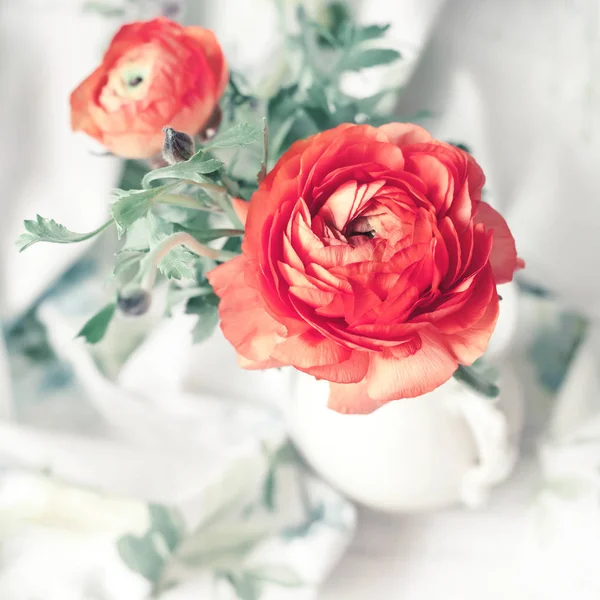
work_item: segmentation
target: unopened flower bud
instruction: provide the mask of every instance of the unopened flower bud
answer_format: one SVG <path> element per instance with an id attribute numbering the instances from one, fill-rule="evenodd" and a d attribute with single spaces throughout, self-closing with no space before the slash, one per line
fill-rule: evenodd
<path id="1" fill-rule="evenodd" d="M 171 165 L 181 162 L 187 161 L 195 153 L 195 144 L 193 139 L 188 135 L 182 132 L 177 131 L 170 127 L 164 127 L 163 131 L 165 135 L 165 139 L 162 152 L 164 159 Z"/>
<path id="2" fill-rule="evenodd" d="M 151 304 L 151 294 L 145 290 L 141 289 L 138 289 L 118 296 L 117 303 L 120 310 L 123 314 L 130 316 L 139 316 L 145 314 L 148 310 Z"/>

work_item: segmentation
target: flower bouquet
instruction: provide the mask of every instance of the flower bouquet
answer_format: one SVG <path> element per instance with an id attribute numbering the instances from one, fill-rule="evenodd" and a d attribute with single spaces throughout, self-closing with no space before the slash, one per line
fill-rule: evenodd
<path id="1" fill-rule="evenodd" d="M 109 219 L 90 233 L 77 233 L 43 216 L 27 222 L 18 243 L 21 251 L 38 242 L 71 244 L 115 230 L 119 243 L 109 284 L 111 299 L 78 333 L 91 345 L 102 341 L 117 313 L 135 320 L 158 305 L 166 317 L 179 309 L 198 317 L 192 334 L 196 342 L 206 341 L 217 324 L 236 352 L 242 369 L 257 370 L 292 367 L 309 381 L 326 382 L 327 406 L 338 413 L 369 414 L 394 401 L 425 396 L 454 377 L 480 395 L 495 397 L 500 391 L 481 362 L 499 315 L 500 297 L 496 285 L 511 281 L 515 271 L 523 266 L 506 222 L 482 197 L 485 176 L 474 158 L 462 147 L 438 140 L 417 124 L 400 121 L 385 109 L 396 90 L 384 89 L 371 97 L 354 97 L 345 90 L 348 75 L 403 59 L 397 51 L 382 46 L 387 26 L 359 26 L 335 3 L 317 20 L 298 10 L 298 33 L 287 37 L 291 68 L 274 93 L 255 95 L 243 74 L 231 72 L 214 33 L 197 26 L 184 27 L 165 18 L 125 25 L 115 35 L 99 67 L 71 94 L 72 127 L 99 142 L 106 151 L 128 159 L 121 189 L 114 190 Z"/>

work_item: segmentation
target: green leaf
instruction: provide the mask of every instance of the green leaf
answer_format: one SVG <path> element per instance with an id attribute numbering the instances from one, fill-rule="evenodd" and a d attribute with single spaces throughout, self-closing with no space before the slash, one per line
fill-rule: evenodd
<path id="1" fill-rule="evenodd" d="M 378 39 L 384 36 L 390 28 L 390 23 L 382 26 L 378 25 L 371 25 L 359 28 L 355 30 L 353 38 L 353 42 L 356 44 L 371 40 Z"/>
<path id="2" fill-rule="evenodd" d="M 342 66 L 343 70 L 355 71 L 360 69 L 369 68 L 390 63 L 395 61 L 401 57 L 400 53 L 396 50 L 392 49 L 385 49 L 374 48 L 364 50 L 351 54 Z"/>
<path id="3" fill-rule="evenodd" d="M 263 129 L 262 124 L 252 124 L 243 122 L 237 124 L 220 134 L 204 147 L 206 149 L 229 148 L 249 145 L 262 142 L 263 137 Z"/>
<path id="4" fill-rule="evenodd" d="M 84 241 L 91 238 L 100 233 L 110 225 L 112 224 L 112 219 L 108 221 L 92 232 L 86 233 L 76 233 L 69 230 L 65 227 L 52 219 L 46 219 L 37 214 L 35 220 L 28 220 L 24 221 L 24 226 L 28 233 L 22 234 L 16 242 L 20 252 L 25 250 L 34 244 L 40 242 L 46 242 L 66 244 Z"/>
<path id="5" fill-rule="evenodd" d="M 277 470 L 280 466 L 286 464 L 296 464 L 302 461 L 296 449 L 292 444 L 288 442 L 279 447 L 275 453 L 270 457 L 270 463 L 266 478 L 263 484 L 263 491 L 262 495 L 263 503 L 268 510 L 275 511 L 276 477 Z"/>
<path id="6" fill-rule="evenodd" d="M 133 190 L 138 190 L 142 187 L 141 183 L 144 176 L 148 173 L 149 169 L 146 163 L 139 160 L 126 160 L 124 166 L 123 171 L 121 176 L 121 180 L 118 186 L 121 189 L 126 191 Z"/>
<path id="7" fill-rule="evenodd" d="M 111 303 L 102 309 L 88 321 L 85 324 L 79 332 L 76 337 L 83 337 L 89 344 L 95 344 L 101 341 L 104 337 L 114 315 L 116 307 L 116 303 Z"/>
<path id="8" fill-rule="evenodd" d="M 198 315 L 198 320 L 192 332 L 193 343 L 200 343 L 208 339 L 215 329 L 219 322 L 218 309 L 218 298 L 214 293 L 210 295 L 197 296 L 189 300 L 186 306 L 186 313 Z"/>
<path id="9" fill-rule="evenodd" d="M 104 2 L 91 0 L 83 4 L 82 10 L 85 12 L 95 12 L 100 14 L 105 17 L 115 18 L 116 17 L 124 17 L 126 13 L 124 8 L 113 6 L 115 7 L 106 6 Z"/>
<path id="10" fill-rule="evenodd" d="M 163 557 L 158 553 L 153 543 L 150 532 L 142 537 L 137 537 L 133 535 L 126 535 L 118 539 L 117 544 L 117 549 L 120 556 L 124 563 L 133 571 L 141 575 L 150 582 L 158 582 L 163 569 L 165 561 Z"/>
<path id="11" fill-rule="evenodd" d="M 180 303 L 189 301 L 192 298 L 199 296 L 212 295 L 214 293 L 211 287 L 179 287 L 176 285 L 172 285 L 167 289 L 166 304 L 166 310 L 167 314 L 170 314 L 173 308 Z"/>
<path id="12" fill-rule="evenodd" d="M 164 257 L 160 263 L 158 268 L 167 278 L 179 280 L 186 279 L 194 279 L 196 270 L 196 264 L 199 259 L 197 255 L 181 245 L 173 249 Z"/>
<path id="13" fill-rule="evenodd" d="M 176 182 L 171 184 L 150 189 L 130 191 L 118 190 L 113 191 L 117 198 L 111 207 L 111 213 L 117 225 L 117 229 L 119 237 L 135 222 L 147 214 L 153 200 L 157 198 L 178 186 L 180 182 Z"/>
<path id="14" fill-rule="evenodd" d="M 148 504 L 151 526 L 151 531 L 160 533 L 164 540 L 168 549 L 172 552 L 177 548 L 181 540 L 183 527 L 181 523 L 177 525 L 170 511 L 161 505 L 155 504 Z"/>
<path id="15" fill-rule="evenodd" d="M 221 161 L 207 154 L 205 147 L 194 154 L 189 160 L 165 167 L 154 170 L 146 174 L 142 181 L 143 188 L 148 188 L 151 182 L 158 179 L 171 179 L 190 180 L 199 183 L 207 183 L 211 181 L 204 176 L 219 170 L 224 165 Z"/>
<path id="16" fill-rule="evenodd" d="M 247 573 L 241 573 L 234 576 L 230 580 L 234 588 L 239 600 L 260 600 L 261 588 L 260 582 Z"/>
<path id="17" fill-rule="evenodd" d="M 244 571 L 256 579 L 267 582 L 272 583 L 285 587 L 298 587 L 306 585 L 295 570 L 286 564 L 267 564 L 259 566 Z"/>
<path id="18" fill-rule="evenodd" d="M 198 230 L 189 228 L 185 226 L 175 225 L 174 230 L 176 231 L 184 231 L 189 233 L 195 237 L 199 242 L 205 243 L 219 239 L 235 237 L 240 237 L 244 234 L 240 229 L 240 231 L 228 229 L 218 229 Z"/>
<path id="19" fill-rule="evenodd" d="M 121 251 L 117 252 L 113 270 L 113 275 L 118 276 L 124 273 L 129 269 L 139 263 L 148 253 L 148 249 L 130 249 L 128 248 Z"/>
<path id="20" fill-rule="evenodd" d="M 330 47 L 338 47 L 342 45 L 344 39 L 343 32 L 350 25 L 352 16 L 349 8 L 345 2 L 330 2 L 325 8 L 323 19 L 326 24 L 326 26 L 314 21 L 310 23 L 317 35 L 317 43 Z"/>
<path id="21" fill-rule="evenodd" d="M 183 246 L 179 246 L 172 249 L 160 262 L 158 266 L 159 271 L 168 278 L 177 280 L 186 279 L 195 280 L 198 262 L 203 259 Z M 159 244 L 165 238 L 175 233 L 176 225 L 159 217 L 150 211 L 147 216 L 151 244 L 152 248 Z"/>
<path id="22" fill-rule="evenodd" d="M 475 368 L 462 365 L 459 365 L 453 376 L 456 379 L 466 384 L 479 393 L 490 398 L 495 398 L 499 395 L 500 391 L 498 386 L 492 382 L 486 380 Z"/>

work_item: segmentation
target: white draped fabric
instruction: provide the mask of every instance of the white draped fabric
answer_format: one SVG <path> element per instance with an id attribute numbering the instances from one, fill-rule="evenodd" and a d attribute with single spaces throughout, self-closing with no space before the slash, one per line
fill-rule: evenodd
<path id="1" fill-rule="evenodd" d="M 318 481 L 310 481 L 312 497 L 322 499 L 325 522 L 335 512 L 344 523 L 344 534 L 322 530 L 307 546 L 286 549 L 313 584 L 299 591 L 290 586 L 285 597 L 348 600 L 412 598 L 433 599 L 598 600 L 600 580 L 595 562 L 600 554 L 600 284 L 600 181 L 600 0 L 355 0 L 351 3 L 362 22 L 393 23 L 386 43 L 402 51 L 403 62 L 347 79 L 348 89 L 365 95 L 392 85 L 402 86 L 396 113 L 401 116 L 430 111 L 424 124 L 439 138 L 467 144 L 487 173 L 489 198 L 506 216 L 527 266 L 522 281 L 552 290 L 560 302 L 525 299 L 509 365 L 521 379 L 529 419 L 522 460 L 514 477 L 499 491 L 488 508 L 472 513 L 459 509 L 432 515 L 389 517 L 359 510 L 357 537 L 330 579 L 321 585 L 346 543 L 355 518 L 352 507 Z M 89 143 L 69 130 L 68 96 L 72 88 L 93 68 L 121 18 L 82 11 L 83 1 L 29 1 L 0 3 L 0 172 L 2 217 L 0 221 L 0 315 L 9 322 L 20 316 L 87 247 L 37 245 L 21 256 L 13 247 L 24 220 L 40 213 L 81 231 L 94 229 L 106 216 L 108 191 L 117 184 L 120 166 L 115 158 L 93 154 Z M 146 583 L 119 564 L 114 545 L 97 533 L 122 529 L 123 523 L 144 529 L 147 517 L 139 502 L 80 496 L 82 492 L 12 471 L 0 478 L 0 599 L 5 600 L 122 600 L 146 600 L 150 592 Z M 215 30 L 232 65 L 265 90 L 283 70 L 282 26 L 293 27 L 294 0 L 188 0 L 187 20 Z M 0 349 L 0 466 L 45 467 L 45 461 L 54 460 L 60 474 L 91 486 L 95 480 L 77 454 L 89 456 L 104 485 L 112 469 L 103 447 L 81 446 L 67 435 L 63 442 L 16 417 L 7 354 Z M 525 366 L 536 328 L 558 323 L 567 307 L 589 316 L 590 324 L 557 394 L 540 393 Z M 225 378 L 232 397 L 247 388 L 231 369 L 224 373 L 215 368 L 203 383 L 209 397 Z M 171 474 L 160 443 L 151 454 L 159 472 L 183 482 L 195 468 L 190 460 Z M 185 600 L 217 593 L 205 580 L 198 587 L 173 589 L 160 598 Z M 115 462 L 143 460 L 120 446 L 110 446 Z M 117 491 L 126 497 L 133 484 L 117 469 Z M 52 418 L 61 418 L 77 404 L 66 400 Z M 67 362 L 86 371 L 78 348 Z M 303 0 L 310 13 L 319 14 L 320 0 Z M 270 540 L 263 552 L 271 558 L 282 550 Z M 143 2 L 108 0 L 131 11 Z M 18 536 L 11 533 L 12 519 L 27 523 Z M 169 2 L 147 2 L 145 16 Z M 178 405 L 177 423 L 185 420 L 186 403 Z M 144 472 L 141 485 L 155 486 L 150 472 Z M 284 434 L 279 423 L 273 433 L 277 445 Z M 73 516 L 79 532 L 63 525 Z M 63 337 L 59 350 L 63 356 L 70 341 Z M 43 498 L 44 507 L 30 505 L 33 497 Z M 287 17 L 279 20 L 276 4 L 281 4 Z M 109 521 L 97 524 L 91 514 L 101 515 Z M 207 400 L 206 412 L 214 417 L 213 405 Z M 88 392 L 101 384 L 90 378 Z"/>

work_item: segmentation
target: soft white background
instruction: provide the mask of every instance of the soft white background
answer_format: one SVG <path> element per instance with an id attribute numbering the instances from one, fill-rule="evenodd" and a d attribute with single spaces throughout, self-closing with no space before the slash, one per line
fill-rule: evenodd
<path id="1" fill-rule="evenodd" d="M 600 162 L 600 4 L 599 0 L 367 0 L 354 3 L 366 22 L 392 22 L 391 40 L 408 58 L 400 68 L 361 78 L 357 85 L 366 92 L 392 77 L 403 79 L 414 69 L 401 99 L 400 115 L 427 108 L 436 114 L 428 126 L 440 136 L 469 144 L 486 170 L 495 201 L 506 214 L 528 266 L 526 277 L 558 292 L 567 302 L 600 318 L 599 166 Z M 98 17 L 73 16 L 75 3 L 23 3 L 10 0 L 0 4 L 0 127 L 0 177 L 2 209 L 0 251 L 2 315 L 18 314 L 80 250 L 39 245 L 17 259 L 13 244 L 22 220 L 37 212 L 52 216 L 76 230 L 91 229 L 101 222 L 106 210 L 106 193 L 114 183 L 118 165 L 110 158 L 97 158 L 82 150 L 84 144 L 69 132 L 67 98 L 71 89 L 92 68 L 115 25 Z M 525 534 L 539 476 L 532 457 L 523 460 L 514 479 L 497 494 L 489 510 L 472 513 L 453 511 L 427 516 L 388 517 L 361 510 L 358 538 L 322 593 L 323 600 L 470 599 L 596 600 L 600 596 L 592 562 L 599 552 L 589 545 L 589 512 L 570 513 L 563 525 L 564 540 L 542 561 Z M 265 74 L 278 56 L 277 22 L 271 0 L 225 0 L 219 3 L 190 0 L 190 18 L 216 30 L 233 64 Z M 600 390 L 595 380 L 582 392 L 598 398 Z M 592 363 L 598 355 L 598 343 L 590 347 Z M 9 394 L 0 388 L 0 402 Z"/>

